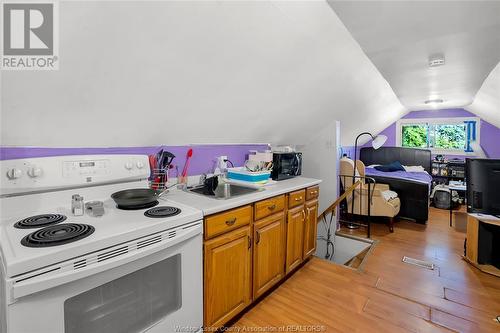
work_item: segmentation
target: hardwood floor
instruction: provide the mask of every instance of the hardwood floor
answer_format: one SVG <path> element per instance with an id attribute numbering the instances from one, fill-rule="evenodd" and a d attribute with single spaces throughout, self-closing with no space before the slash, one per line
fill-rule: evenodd
<path id="1" fill-rule="evenodd" d="M 231 329 L 264 332 L 404 332 L 500 332 L 500 324 L 494 320 L 500 315 L 500 278 L 483 273 L 469 265 L 461 259 L 465 234 L 449 227 L 447 211 L 431 208 L 430 220 L 426 226 L 406 221 L 397 221 L 392 235 L 385 224 L 374 224 L 372 230 L 372 239 L 380 240 L 370 255 L 366 258 L 361 270 L 356 270 L 314 257 L 283 284 L 240 318 Z M 403 263 L 401 259 L 406 256 L 433 262 L 438 269 L 430 270 Z M 351 233 L 362 235 L 365 230 L 356 230 Z"/>

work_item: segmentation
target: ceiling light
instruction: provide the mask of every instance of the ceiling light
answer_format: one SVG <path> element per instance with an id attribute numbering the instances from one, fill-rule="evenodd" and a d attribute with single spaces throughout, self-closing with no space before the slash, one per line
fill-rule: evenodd
<path id="1" fill-rule="evenodd" d="M 433 106 L 435 106 L 435 105 L 443 103 L 445 101 L 442 99 L 429 99 L 431 100 L 427 100 L 426 99 L 425 104 Z"/>
<path id="2" fill-rule="evenodd" d="M 430 68 L 442 66 L 445 64 L 445 59 L 444 54 L 434 54 L 429 57 L 429 61 L 428 64 Z"/>

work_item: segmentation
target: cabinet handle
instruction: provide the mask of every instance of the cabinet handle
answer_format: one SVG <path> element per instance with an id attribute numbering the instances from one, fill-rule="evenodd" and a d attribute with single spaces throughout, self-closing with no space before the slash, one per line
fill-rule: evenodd
<path id="1" fill-rule="evenodd" d="M 296 202 L 301 201 L 302 201 L 302 195 L 301 197 L 295 198 L 295 200 Z"/>
<path id="2" fill-rule="evenodd" d="M 231 226 L 236 222 L 237 218 L 236 217 L 225 221 L 226 225 Z"/>
<path id="3" fill-rule="evenodd" d="M 311 191 L 310 194 L 313 195 L 317 194 L 318 192 L 316 189 L 315 191 Z"/>
<path id="4" fill-rule="evenodd" d="M 274 205 L 268 206 L 268 209 L 272 211 L 273 210 L 276 208 L 276 204 L 272 204 Z"/>
<path id="5" fill-rule="evenodd" d="M 246 236 L 248 237 L 248 249 L 250 249 L 252 244 L 251 237 L 250 236 Z"/>
<path id="6" fill-rule="evenodd" d="M 303 220 L 306 221 L 306 214 L 305 210 L 302 210 L 302 212 Z"/>
<path id="7" fill-rule="evenodd" d="M 256 243 L 257 245 L 260 241 L 260 232 L 258 231 L 256 231 Z"/>

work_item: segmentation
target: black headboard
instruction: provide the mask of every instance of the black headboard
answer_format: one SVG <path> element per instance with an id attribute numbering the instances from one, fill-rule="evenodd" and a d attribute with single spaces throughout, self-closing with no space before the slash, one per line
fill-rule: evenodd
<path id="1" fill-rule="evenodd" d="M 365 147 L 360 150 L 360 159 L 366 166 L 376 164 L 387 164 L 398 160 L 402 165 L 423 166 L 426 171 L 431 175 L 431 151 L 424 149 L 393 147 L 382 147 L 376 150 L 371 147 Z"/>

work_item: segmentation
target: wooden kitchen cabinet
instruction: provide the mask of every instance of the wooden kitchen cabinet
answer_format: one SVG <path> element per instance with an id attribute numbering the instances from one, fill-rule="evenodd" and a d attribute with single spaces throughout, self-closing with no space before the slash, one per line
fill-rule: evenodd
<path id="1" fill-rule="evenodd" d="M 254 237 L 253 262 L 253 295 L 254 299 L 260 296 L 278 282 L 284 277 L 285 251 L 285 214 L 281 212 L 265 218 L 259 221 L 254 223 Z"/>
<path id="2" fill-rule="evenodd" d="M 250 304 L 252 300 L 251 289 L 252 246 L 251 229 L 250 225 L 227 233 L 205 242 L 204 247 L 204 323 L 206 327 L 219 327 L 223 325 Z"/>
<path id="3" fill-rule="evenodd" d="M 274 197 L 264 200 L 255 203 L 255 211 L 254 215 L 256 220 L 263 218 L 276 213 L 284 210 L 285 206 L 285 195 Z"/>
<path id="4" fill-rule="evenodd" d="M 304 227 L 305 221 L 305 212 L 304 207 L 302 204 L 301 206 L 288 210 L 287 219 L 287 226 L 286 249 L 286 260 L 285 269 L 286 273 L 288 273 L 298 266 L 302 262 L 303 256 Z"/>
<path id="5" fill-rule="evenodd" d="M 306 189 L 306 199 L 307 201 L 311 200 L 316 199 L 319 197 L 319 186 L 313 186 L 315 187 L 310 187 Z"/>
<path id="6" fill-rule="evenodd" d="M 319 186 L 312 186 L 262 200 L 205 217 L 204 222 L 204 325 L 208 328 L 219 328 L 225 325 L 254 301 L 283 280 L 285 276 L 299 266 L 315 252 L 318 208 Z"/>
<path id="7" fill-rule="evenodd" d="M 239 228 L 252 222 L 252 206 L 250 205 L 245 206 L 230 210 L 210 216 L 205 219 L 204 228 L 204 232 L 205 240 L 216 236 Z"/>
<path id="8" fill-rule="evenodd" d="M 305 194 L 306 194 L 305 190 L 298 190 L 300 191 L 295 191 L 290 193 L 288 196 L 288 208 L 291 208 L 303 205 L 305 201 Z"/>
<path id="9" fill-rule="evenodd" d="M 304 231 L 303 254 L 303 260 L 314 254 L 316 249 L 317 227 L 317 221 L 319 204 L 317 199 L 309 201 L 305 203 L 305 216 Z"/>

